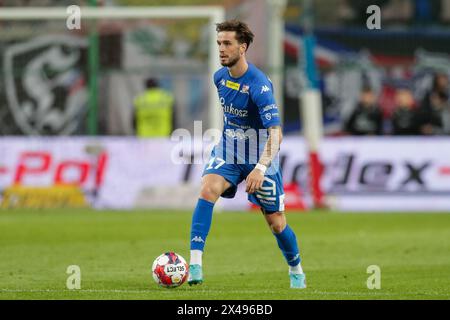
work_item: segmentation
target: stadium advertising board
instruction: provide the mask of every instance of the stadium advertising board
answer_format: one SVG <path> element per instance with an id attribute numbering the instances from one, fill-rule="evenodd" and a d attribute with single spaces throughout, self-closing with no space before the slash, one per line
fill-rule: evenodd
<path id="1" fill-rule="evenodd" d="M 90 206 L 97 208 L 128 209 L 137 208 L 194 208 L 197 198 L 203 165 L 193 154 L 181 154 L 183 161 L 172 161 L 179 144 L 165 139 L 150 140 L 130 138 L 17 138 L 0 139 L 0 170 L 1 208 L 17 207 Z M 322 184 L 330 205 L 337 210 L 366 211 L 450 211 L 450 138 L 348 138 L 326 138 L 321 148 L 321 155 L 324 166 Z M 280 160 L 285 185 L 298 185 L 304 203 L 308 206 L 312 203 L 308 191 L 308 169 L 306 161 L 306 146 L 301 138 L 286 137 L 283 142 Z M 234 200 L 222 199 L 219 206 L 226 210 L 240 210 L 251 209 L 242 185 Z M 201 143 L 194 143 L 192 148 L 182 149 L 203 152 Z"/>

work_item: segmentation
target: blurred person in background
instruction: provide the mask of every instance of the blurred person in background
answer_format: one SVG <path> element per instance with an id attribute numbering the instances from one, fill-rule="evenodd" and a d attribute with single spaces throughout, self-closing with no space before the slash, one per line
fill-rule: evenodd
<path id="1" fill-rule="evenodd" d="M 449 120 L 450 113 L 449 90 L 449 79 L 447 75 L 443 73 L 438 73 L 434 75 L 432 88 L 431 88 L 422 101 L 419 111 L 421 123 L 420 126 L 420 134 L 427 135 L 450 134 L 450 118 Z"/>
<path id="2" fill-rule="evenodd" d="M 148 78 L 146 81 L 146 90 L 134 99 L 134 113 L 133 122 L 137 137 L 169 137 L 175 127 L 174 104 L 174 98 L 172 93 L 160 87 L 156 79 L 152 78 Z"/>
<path id="3" fill-rule="evenodd" d="M 419 135 L 420 133 L 419 129 L 420 123 L 419 115 L 417 111 L 413 94 L 411 90 L 407 88 L 399 88 L 396 92 L 395 96 L 395 100 L 396 106 L 392 115 L 391 122 L 392 120 L 392 135 Z"/>
<path id="4" fill-rule="evenodd" d="M 377 103 L 376 95 L 370 87 L 364 87 L 361 93 L 359 101 L 345 124 L 344 131 L 352 135 L 382 135 L 383 125 L 383 114 Z"/>
<path id="5" fill-rule="evenodd" d="M 440 19 L 441 9 L 441 0 L 414 0 L 414 13 L 415 23 L 420 25 L 436 23 Z M 443 0 L 446 1 L 448 0 Z"/>

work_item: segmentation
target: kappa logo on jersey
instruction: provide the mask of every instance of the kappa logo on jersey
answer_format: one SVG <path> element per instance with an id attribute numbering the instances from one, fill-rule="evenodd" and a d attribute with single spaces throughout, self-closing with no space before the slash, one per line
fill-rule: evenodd
<path id="1" fill-rule="evenodd" d="M 205 242 L 200 236 L 196 236 L 190 241 L 195 242 L 201 242 L 199 243 L 203 242 L 203 243 Z"/>
<path id="2" fill-rule="evenodd" d="M 239 91 L 240 85 L 241 84 L 237 83 L 227 80 L 226 83 L 226 87 L 231 88 L 231 89 Z"/>
<path id="3" fill-rule="evenodd" d="M 226 85 L 225 81 L 223 78 L 220 82 L 221 85 L 224 86 Z"/>
<path id="4" fill-rule="evenodd" d="M 265 86 L 262 86 L 261 90 L 261 94 L 265 93 L 266 92 L 270 91 L 270 89 L 267 85 L 263 85 Z"/>

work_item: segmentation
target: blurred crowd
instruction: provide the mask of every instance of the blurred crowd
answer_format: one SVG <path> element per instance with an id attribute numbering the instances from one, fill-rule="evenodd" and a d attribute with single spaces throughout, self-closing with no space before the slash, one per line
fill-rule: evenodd
<path id="1" fill-rule="evenodd" d="M 316 58 L 324 77 L 324 120 L 326 135 L 450 135 L 449 68 L 449 49 L 450 0 L 313 0 L 318 48 Z M 200 27 L 204 23 L 192 20 L 178 24 L 166 21 L 119 28 L 100 34 L 100 78 L 98 134 L 125 135 L 138 131 L 156 133 L 136 117 L 138 113 L 145 118 L 151 117 L 139 107 L 139 101 L 135 99 L 133 109 L 128 106 L 137 92 L 144 94 L 140 102 L 158 100 L 141 85 L 143 72 L 159 78 L 170 92 L 175 103 L 159 114 L 168 125 L 163 126 L 157 120 L 158 130 L 165 131 L 177 127 L 190 128 L 195 119 L 208 120 L 207 96 L 209 83 L 206 79 L 207 47 L 202 42 L 206 29 Z M 258 37 L 259 48 L 254 47 L 250 60 L 264 70 L 269 70 L 267 50 L 271 45 L 264 20 L 260 20 L 262 0 L 0 0 L 0 6 L 63 6 L 72 4 L 87 5 L 96 2 L 98 6 L 139 5 L 169 5 L 220 4 L 226 7 L 228 17 L 239 17 L 248 21 L 260 33 Z M 284 128 L 287 133 L 297 134 L 301 127 L 298 105 L 298 59 L 297 45 L 301 38 L 301 16 L 304 0 L 288 0 L 284 16 L 286 24 L 285 53 L 286 87 L 284 91 Z M 0 134 L 24 134 L 14 118 L 4 89 L 0 86 Z M 368 5 L 378 5 L 381 9 L 383 31 L 369 32 L 366 27 Z M 14 21 L 4 33 L 6 40 L 0 41 L 0 47 L 7 48 L 15 25 L 21 41 L 26 41 L 21 23 Z M 72 86 L 64 82 L 58 89 L 58 97 L 51 106 L 57 108 L 65 103 Z M 72 72 L 81 78 L 87 77 L 86 68 L 85 49 L 81 49 L 80 60 Z M 410 74 L 417 74 L 419 69 L 427 73 L 426 81 L 420 80 L 420 91 L 403 83 L 413 81 Z M 78 123 L 76 134 L 86 134 L 85 116 L 87 111 L 70 120 Z M 36 56 L 28 53 L 22 66 L 34 66 L 41 53 L 36 50 Z M 24 88 L 17 90 L 20 101 L 27 101 L 31 98 Z M 428 85 L 430 70 L 441 70 L 435 76 L 425 95 L 424 90 Z M 360 80 L 359 73 L 372 74 L 372 81 Z M 56 95 L 56 90 L 49 90 L 49 95 Z M 80 111 L 85 104 L 80 97 Z M 122 119 L 132 119 L 133 126 Z M 51 24 L 39 28 L 53 29 Z M 361 82 L 367 83 L 359 93 Z M 0 60 L 5 51 L 1 49 Z M 43 99 L 41 94 L 36 100 Z"/>
<path id="2" fill-rule="evenodd" d="M 381 9 L 383 23 L 392 24 L 421 25 L 430 25 L 450 22 L 450 1 L 446 0 L 340 0 L 338 12 L 338 18 L 348 24 L 360 24 L 365 25 L 367 16 L 366 11 L 367 7 L 371 5 L 378 5 Z"/>
<path id="3" fill-rule="evenodd" d="M 420 101 L 415 99 L 413 90 L 407 86 L 400 87 L 396 89 L 395 98 L 395 107 L 392 112 L 385 112 L 379 107 L 378 98 L 373 89 L 367 86 L 361 92 L 359 100 L 357 104 L 345 122 L 343 130 L 346 134 L 355 135 L 450 135 L 450 111 L 449 88 L 449 78 L 447 74 L 437 72 L 434 76 L 432 86 Z"/>

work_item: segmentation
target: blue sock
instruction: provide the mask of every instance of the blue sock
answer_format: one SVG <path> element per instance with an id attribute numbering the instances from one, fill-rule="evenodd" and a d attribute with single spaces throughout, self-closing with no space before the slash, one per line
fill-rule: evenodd
<path id="1" fill-rule="evenodd" d="M 296 236 L 292 229 L 288 225 L 286 225 L 285 229 L 281 233 L 277 234 L 274 233 L 275 238 L 276 237 L 278 245 L 282 252 L 289 266 L 295 266 L 299 264 L 301 260 L 299 253 Z"/>
<path id="2" fill-rule="evenodd" d="M 199 199 L 196 207 L 193 214 L 191 228 L 191 235 L 190 250 L 199 250 L 203 251 L 206 239 L 210 229 L 214 204 L 208 201 L 203 199 Z"/>

